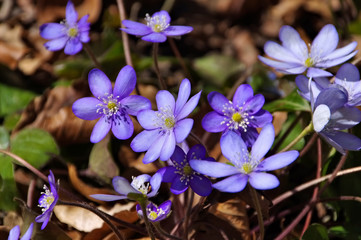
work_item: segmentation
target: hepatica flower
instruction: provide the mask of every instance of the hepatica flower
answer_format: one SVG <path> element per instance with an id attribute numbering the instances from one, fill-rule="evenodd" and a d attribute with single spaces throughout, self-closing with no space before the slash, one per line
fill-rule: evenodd
<path id="1" fill-rule="evenodd" d="M 118 176 L 114 177 L 112 181 L 113 186 L 116 192 L 121 195 L 98 194 L 90 195 L 92 197 L 99 200 L 106 201 L 114 201 L 129 198 L 135 200 L 128 194 L 133 194 L 138 195 L 149 198 L 153 197 L 157 194 L 162 181 L 162 177 L 160 173 L 155 173 L 152 177 L 147 174 L 143 174 L 133 178 L 131 183 L 126 179 L 122 177 Z"/>
<path id="2" fill-rule="evenodd" d="M 228 100 L 225 96 L 217 92 L 212 92 L 208 94 L 208 101 L 210 105 L 214 110 L 214 111 L 207 113 L 202 120 L 202 125 L 205 130 L 209 132 L 222 132 L 226 134 L 230 131 L 240 134 L 248 146 L 251 146 L 254 142 L 258 135 L 256 128 L 259 128 L 272 121 L 272 115 L 268 112 L 262 109 L 265 100 L 262 94 L 253 95 L 253 90 L 251 86 L 247 84 L 243 84 L 238 87 L 233 97 L 233 101 Z"/>
<path id="3" fill-rule="evenodd" d="M 324 26 L 309 47 L 305 43 L 295 29 L 289 26 L 283 26 L 280 31 L 279 35 L 282 45 L 271 41 L 269 41 L 265 44 L 264 49 L 265 53 L 275 60 L 273 60 L 259 56 L 259 59 L 264 63 L 274 68 L 278 71 L 290 74 L 300 74 L 307 70 L 307 77 L 313 77 L 332 76 L 332 74 L 322 69 L 332 67 L 347 61 L 357 53 L 355 50 L 357 43 L 353 42 L 341 48 L 336 49 L 339 41 L 338 33 L 333 25 L 329 24 Z"/>
<path id="4" fill-rule="evenodd" d="M 336 74 L 334 84 L 337 84 L 341 86 L 347 91 L 348 99 L 346 105 L 351 106 L 360 106 L 361 104 L 361 87 L 360 74 L 358 68 L 352 64 L 348 63 L 347 63 L 343 65 L 342 65 Z"/>
<path id="5" fill-rule="evenodd" d="M 200 97 L 201 91 L 188 100 L 191 90 L 191 86 L 188 79 L 184 79 L 180 86 L 177 100 L 176 102 L 171 93 L 165 90 L 159 91 L 156 96 L 158 111 L 148 110 L 140 111 L 137 117 L 140 124 L 145 130 L 138 134 L 131 143 L 131 148 L 136 152 L 140 152 L 147 151 L 142 162 L 146 164 L 154 161 L 158 158 L 163 161 L 168 160 L 174 152 L 176 144 L 184 141 L 192 129 L 194 119 L 186 118 L 194 109 L 198 103 Z"/>
<path id="6" fill-rule="evenodd" d="M 171 212 L 171 205 L 172 203 L 169 199 L 158 206 L 151 202 L 147 205 L 146 210 L 147 215 L 148 219 L 152 222 L 157 222 L 163 220 L 169 216 Z M 143 213 L 141 208 L 139 204 L 136 205 L 136 210 L 139 216 L 143 218 Z"/>
<path id="7" fill-rule="evenodd" d="M 50 51 L 56 51 L 64 48 L 64 52 L 69 55 L 73 55 L 77 53 L 82 50 L 82 43 L 86 43 L 90 41 L 89 35 L 90 25 L 87 21 L 89 15 L 84 15 L 78 22 L 78 14 L 76 11 L 72 2 L 68 1 L 66 8 L 66 18 L 63 22 L 59 23 L 47 23 L 40 26 L 40 35 L 44 38 L 51 41 L 49 41 L 43 45 Z"/>
<path id="8" fill-rule="evenodd" d="M 8 235 L 8 240 L 19 240 L 20 234 L 20 228 L 18 225 L 16 226 L 10 230 L 9 237 Z M 20 239 L 21 240 L 30 240 L 33 230 L 33 223 L 31 223 L 28 228 L 26 232 Z"/>
<path id="9" fill-rule="evenodd" d="M 151 108 L 151 104 L 149 100 L 144 97 L 136 95 L 130 95 L 136 84 L 136 77 L 134 69 L 130 66 L 124 66 L 118 74 L 113 90 L 112 88 L 112 84 L 108 77 L 99 69 L 90 70 L 88 79 L 90 89 L 95 97 L 87 97 L 77 100 L 72 107 L 73 113 L 78 117 L 85 120 L 92 120 L 100 118 L 96 124 L 91 134 L 90 141 L 94 143 L 98 142 L 104 138 L 111 128 L 114 135 L 119 139 L 128 139 L 133 133 L 134 127 L 129 115 L 137 115 L 140 110 L 149 109 Z"/>
<path id="10" fill-rule="evenodd" d="M 211 193 L 212 189 L 212 183 L 208 178 L 194 170 L 193 170 L 189 164 L 189 160 L 195 160 L 216 161 L 212 158 L 206 158 L 206 152 L 205 148 L 201 145 L 196 145 L 189 149 L 187 155 L 180 147 L 176 146 L 175 150 L 171 158 L 173 165 L 165 167 L 159 170 L 163 175 L 163 182 L 168 182 L 172 183 L 170 190 L 175 194 L 179 194 L 185 191 L 190 187 L 196 193 L 201 196 L 207 196 Z"/>
<path id="11" fill-rule="evenodd" d="M 245 187 L 248 181 L 254 189 L 264 190 L 276 188 L 279 184 L 277 177 L 264 171 L 271 171 L 285 167 L 294 161 L 298 157 L 299 153 L 294 150 L 281 153 L 274 155 L 262 160 L 273 144 L 275 134 L 273 125 L 269 122 L 263 129 L 249 152 L 245 143 L 236 133 L 232 132 L 225 137 L 221 143 L 222 154 L 229 160 L 231 164 L 215 162 L 211 162 L 202 160 L 191 160 L 190 165 L 192 168 L 201 173 L 209 176 L 218 178 L 223 177 L 228 177 L 214 184 L 213 187 L 223 192 L 231 192 L 233 193 L 242 191 Z"/>
<path id="12" fill-rule="evenodd" d="M 58 185 L 55 180 L 55 178 L 51 170 L 50 169 L 50 173 L 48 176 L 49 183 L 50 187 L 50 190 L 45 184 L 44 187 L 44 191 L 38 201 L 39 205 L 42 209 L 43 213 L 35 218 L 35 221 L 39 223 L 43 223 L 41 227 L 41 231 L 42 230 L 47 226 L 48 222 L 51 218 L 52 212 L 58 200 L 58 195 L 57 191 L 58 189 Z"/>
<path id="13" fill-rule="evenodd" d="M 132 35 L 142 36 L 142 40 L 150 42 L 166 42 L 167 37 L 171 37 L 180 36 L 190 32 L 194 29 L 189 26 L 170 26 L 171 19 L 167 11 L 162 10 L 162 11 L 154 13 L 152 16 L 146 13 L 146 24 L 136 22 L 129 20 L 123 20 L 122 23 L 126 28 L 120 28 L 125 32 Z"/>

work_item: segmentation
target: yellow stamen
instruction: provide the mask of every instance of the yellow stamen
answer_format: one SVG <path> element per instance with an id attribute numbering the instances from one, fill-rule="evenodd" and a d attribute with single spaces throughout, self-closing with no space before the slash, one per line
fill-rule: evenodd
<path id="1" fill-rule="evenodd" d="M 70 28 L 68 31 L 68 36 L 71 37 L 76 37 L 78 34 L 78 30 L 75 28 Z"/>
<path id="2" fill-rule="evenodd" d="M 240 122 L 242 119 L 242 117 L 240 113 L 237 112 L 232 115 L 232 120 L 236 122 Z"/>
<path id="3" fill-rule="evenodd" d="M 164 125 L 168 128 L 173 128 L 175 124 L 175 122 L 173 118 L 168 117 L 168 119 L 167 117 L 164 121 Z"/>
<path id="4" fill-rule="evenodd" d="M 314 63 L 312 58 L 310 57 L 308 57 L 305 62 L 305 66 L 308 67 L 312 67 Z"/>
<path id="5" fill-rule="evenodd" d="M 252 168 L 251 164 L 249 163 L 244 163 L 242 166 L 242 168 L 245 173 L 246 174 L 247 174 L 251 173 L 253 169 Z"/>

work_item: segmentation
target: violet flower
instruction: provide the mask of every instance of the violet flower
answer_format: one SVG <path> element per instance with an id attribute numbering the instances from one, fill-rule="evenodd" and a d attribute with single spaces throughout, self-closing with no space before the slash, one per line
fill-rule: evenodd
<path id="1" fill-rule="evenodd" d="M 346 90 L 348 95 L 348 99 L 346 105 L 349 106 L 360 106 L 361 104 L 361 87 L 360 74 L 358 68 L 354 65 L 350 63 L 345 63 L 347 64 L 342 65 L 336 74 L 334 84 L 337 84 L 341 86 Z"/>
<path id="2" fill-rule="evenodd" d="M 225 163 L 213 162 L 201 160 L 191 160 L 190 165 L 192 168 L 201 173 L 209 176 L 218 178 L 223 177 L 228 177 L 214 184 L 213 187 L 223 192 L 229 192 L 233 193 L 242 191 L 245 187 L 248 181 L 254 189 L 264 190 L 276 188 L 279 184 L 277 177 L 264 171 L 271 171 L 282 168 L 295 161 L 299 154 L 297 151 L 293 150 L 274 155 L 262 160 L 273 144 L 275 135 L 273 126 L 270 122 L 262 130 L 253 145 L 250 152 L 248 150 L 246 145 L 240 136 L 233 132 L 231 132 L 225 136 L 221 142 L 221 147 L 222 153 L 232 164 Z"/>
<path id="3" fill-rule="evenodd" d="M 171 205 L 172 203 L 169 199 L 158 206 L 151 202 L 147 205 L 146 210 L 147 215 L 148 219 L 152 222 L 158 222 L 165 219 L 166 218 L 170 215 L 171 211 Z M 141 208 L 139 204 L 136 205 L 136 210 L 138 214 L 142 219 L 143 217 L 143 213 Z"/>
<path id="4" fill-rule="evenodd" d="M 41 227 L 41 231 L 42 230 L 47 226 L 48 222 L 50 219 L 54 208 L 58 200 L 58 192 L 57 194 L 58 187 L 58 183 L 56 183 L 56 181 L 52 171 L 50 169 L 50 173 L 48 176 L 49 183 L 50 187 L 50 191 L 49 189 L 45 184 L 44 187 L 43 187 L 45 191 L 44 191 L 38 201 L 39 205 L 42 209 L 43 213 L 35 218 L 36 223 L 43 223 Z"/>
<path id="5" fill-rule="evenodd" d="M 132 121 L 129 115 L 137 115 L 139 111 L 152 108 L 149 100 L 144 97 L 136 95 L 130 95 L 136 84 L 136 77 L 134 69 L 130 66 L 124 66 L 118 74 L 113 91 L 112 84 L 108 77 L 99 69 L 94 69 L 89 72 L 88 80 L 90 89 L 95 97 L 88 97 L 82 98 L 73 103 L 72 109 L 75 115 L 80 118 L 86 120 L 92 120 L 100 118 L 96 124 L 91 134 L 90 140 L 92 143 L 96 143 L 102 140 L 111 129 L 116 138 L 124 140 L 129 138 L 133 135 L 134 127 Z"/>
<path id="6" fill-rule="evenodd" d="M 214 110 L 214 111 L 207 113 L 202 120 L 202 125 L 205 130 L 209 132 L 222 132 L 224 133 L 222 137 L 230 131 L 238 132 L 249 148 L 253 144 L 258 135 L 256 128 L 260 128 L 272 121 L 272 116 L 269 112 L 262 109 L 265 100 L 262 94 L 253 95 L 253 90 L 251 86 L 247 84 L 242 84 L 237 89 L 233 97 L 233 102 L 229 100 L 224 96 L 217 92 L 212 92 L 208 94 L 208 101 L 210 105 Z"/>
<path id="7" fill-rule="evenodd" d="M 141 23 L 136 22 L 129 20 L 123 20 L 122 23 L 126 28 L 119 28 L 123 31 L 129 34 L 133 35 L 142 36 L 142 40 L 150 42 L 166 42 L 167 37 L 171 37 L 180 36 L 190 32 L 194 29 L 189 26 L 170 26 L 171 19 L 167 11 L 162 10 L 162 11 L 154 13 L 150 18 L 150 14 L 146 14 L 146 25 Z"/>
<path id="8" fill-rule="evenodd" d="M 168 160 L 174 152 L 176 144 L 184 141 L 192 129 L 194 119 L 186 118 L 194 109 L 198 103 L 201 93 L 201 91 L 195 95 L 188 101 L 187 101 L 190 95 L 191 89 L 190 81 L 188 79 L 184 79 L 181 83 L 179 90 L 177 101 L 176 101 L 171 93 L 165 90 L 160 90 L 156 96 L 158 111 L 148 110 L 140 111 L 137 117 L 140 124 L 145 130 L 138 134 L 133 140 L 130 145 L 134 152 L 140 152 L 147 151 L 142 162 L 146 164 L 154 161 L 158 158 L 163 161 Z"/>
<path id="9" fill-rule="evenodd" d="M 301 38 L 297 31 L 293 28 L 289 26 L 283 26 L 280 30 L 279 37 L 282 43 L 282 45 L 269 40 L 264 46 L 264 50 L 267 55 L 276 60 L 272 60 L 261 56 L 258 57 L 263 63 L 272 67 L 281 72 L 288 74 L 300 74 L 307 70 L 307 77 L 313 77 L 332 76 L 332 74 L 322 69 L 332 67 L 347 61 L 357 53 L 355 50 L 357 43 L 353 42 L 341 48 L 336 49 L 339 41 L 338 33 L 333 25 L 329 24 L 323 27 L 310 46 L 310 51 L 309 51 L 306 43 Z"/>
<path id="10" fill-rule="evenodd" d="M 212 183 L 208 178 L 192 169 L 189 164 L 189 160 L 195 160 L 216 161 L 212 158 L 206 158 L 206 150 L 202 145 L 198 144 L 189 149 L 187 154 L 179 147 L 177 145 L 173 154 L 170 158 L 173 164 L 172 166 L 168 166 L 161 169 L 158 172 L 162 173 L 163 177 L 163 182 L 168 182 L 172 183 L 170 189 L 172 193 L 177 194 L 183 193 L 185 191 L 190 187 L 196 193 L 201 196 L 207 196 L 211 193 L 212 189 Z"/>
<path id="11" fill-rule="evenodd" d="M 52 51 L 56 51 L 64 48 L 64 52 L 69 55 L 73 55 L 77 53 L 82 50 L 82 43 L 86 43 L 90 41 L 89 35 L 90 25 L 87 21 L 89 15 L 84 16 L 77 22 L 78 18 L 78 14 L 76 11 L 72 2 L 68 1 L 66 8 L 66 18 L 63 22 L 59 23 L 47 23 L 40 26 L 40 35 L 44 38 L 51 41 L 46 42 L 44 45 L 48 50 Z"/>
<path id="12" fill-rule="evenodd" d="M 20 228 L 17 224 L 17 226 L 13 227 L 10 231 L 8 238 L 8 240 L 18 240 L 20 236 Z M 26 232 L 20 239 L 21 240 L 30 240 L 32 235 L 34 223 L 31 223 L 28 228 Z"/>
<path id="13" fill-rule="evenodd" d="M 131 197 L 131 195 L 138 195 L 141 197 L 146 197 L 148 198 L 153 197 L 157 194 L 161 184 L 162 180 L 162 175 L 159 173 L 155 173 L 152 177 L 147 174 L 143 174 L 133 178 L 131 184 L 126 178 L 118 176 L 114 177 L 112 181 L 113 186 L 116 192 L 117 192 L 121 195 L 99 194 L 94 194 L 90 196 L 96 199 L 104 201 L 113 201 L 125 199 L 129 199 L 136 200 Z"/>

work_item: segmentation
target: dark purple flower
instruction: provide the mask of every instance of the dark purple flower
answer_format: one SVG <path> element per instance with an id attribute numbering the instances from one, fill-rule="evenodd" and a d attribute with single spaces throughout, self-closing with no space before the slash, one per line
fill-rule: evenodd
<path id="1" fill-rule="evenodd" d="M 118 74 L 113 91 L 111 82 L 108 78 L 100 69 L 94 69 L 89 72 L 88 78 L 90 90 L 96 98 L 92 97 L 88 97 L 82 98 L 73 103 L 72 109 L 75 115 L 80 118 L 86 120 L 92 120 L 100 118 L 96 124 L 91 134 L 90 141 L 94 143 L 98 142 L 104 138 L 109 131 L 111 129 L 116 138 L 124 140 L 129 138 L 133 135 L 134 127 L 132 121 L 129 115 L 137 115 L 139 111 L 152 108 L 149 100 L 144 97 L 136 95 L 130 95 L 136 84 L 136 77 L 134 69 L 130 66 L 124 66 Z"/>
<path id="2" fill-rule="evenodd" d="M 244 189 L 248 180 L 253 188 L 261 190 L 273 189 L 279 185 L 278 178 L 264 171 L 271 171 L 285 167 L 297 159 L 299 153 L 294 150 L 281 153 L 274 155 L 262 160 L 273 144 L 275 135 L 273 126 L 270 122 L 262 130 L 249 152 L 246 145 L 240 136 L 233 132 L 231 132 L 224 137 L 221 141 L 221 149 L 223 154 L 231 163 L 231 164 L 198 160 L 191 160 L 190 165 L 192 168 L 201 173 L 213 177 L 228 177 L 214 184 L 213 187 L 223 192 L 239 192 Z"/>
<path id="3" fill-rule="evenodd" d="M 216 161 L 212 158 L 206 158 L 206 150 L 201 144 L 193 146 L 186 155 L 184 151 L 179 147 L 177 145 L 173 154 L 170 158 L 173 164 L 172 166 L 168 166 L 163 168 L 158 171 L 163 174 L 163 182 L 168 182 L 172 183 L 170 190 L 173 194 L 178 194 L 182 193 L 187 190 L 189 186 L 196 193 L 201 196 L 207 196 L 211 193 L 212 189 L 212 183 L 208 178 L 194 170 L 190 167 L 189 162 L 191 160 L 195 160 Z"/>
<path id="4" fill-rule="evenodd" d="M 177 101 L 176 101 L 171 93 L 165 90 L 159 91 L 156 96 L 158 111 L 148 110 L 140 111 L 137 117 L 140 124 L 145 130 L 138 134 L 131 143 L 131 148 L 136 152 L 140 152 L 147 151 L 142 162 L 146 164 L 154 161 L 158 158 L 163 161 L 168 160 L 174 152 L 176 144 L 184 141 L 192 129 L 194 119 L 186 118 L 194 109 L 198 103 L 201 93 L 201 91 L 195 95 L 188 101 L 191 90 L 191 86 L 188 79 L 184 79 L 181 84 L 179 90 Z"/>
<path id="5" fill-rule="evenodd" d="M 169 199 L 158 206 L 151 202 L 147 205 L 146 210 L 147 215 L 148 219 L 152 222 L 157 222 L 163 220 L 169 216 L 171 212 L 171 205 L 172 203 Z M 141 208 L 139 204 L 136 205 L 136 210 L 139 216 L 143 218 L 143 213 Z"/>
<path id="6" fill-rule="evenodd" d="M 282 45 L 269 40 L 264 46 L 264 50 L 267 55 L 276 60 L 273 60 L 259 56 L 259 59 L 264 63 L 274 68 L 278 71 L 289 74 L 300 74 L 307 70 L 307 77 L 317 77 L 332 76 L 332 74 L 322 69 L 332 67 L 347 61 L 357 53 L 355 50 L 357 43 L 353 42 L 342 48 L 336 49 L 339 41 L 337 30 L 333 25 L 329 24 L 323 27 L 310 46 L 310 52 L 306 43 L 301 38 L 297 31 L 293 28 L 289 26 L 283 26 L 280 30 L 279 37 L 282 43 Z"/>
<path id="7" fill-rule="evenodd" d="M 44 187 L 44 191 L 38 201 L 39 205 L 42 209 L 43 213 L 35 218 L 35 221 L 39 223 L 43 223 L 41 227 L 41 231 L 42 230 L 47 226 L 48 222 L 51 218 L 52 212 L 58 200 L 58 194 L 57 192 L 58 188 L 58 184 L 57 184 L 54 176 L 51 170 L 50 169 L 50 173 L 48 176 L 49 183 L 50 187 L 50 191 L 49 189 L 45 184 Z"/>
<path id="8" fill-rule="evenodd" d="M 190 32 L 194 29 L 189 26 L 170 26 L 171 19 L 167 11 L 162 10 L 162 11 L 154 13 L 151 17 L 147 13 L 145 18 L 146 22 L 146 25 L 141 23 L 136 22 L 129 20 L 123 20 L 122 23 L 126 28 L 120 28 L 125 32 L 132 35 L 142 36 L 142 40 L 150 42 L 166 42 L 167 37 L 171 37 L 180 36 Z"/>
<path id="9" fill-rule="evenodd" d="M 8 238 L 8 240 L 18 240 L 20 236 L 20 228 L 17 224 L 17 226 L 13 227 L 10 231 Z M 31 223 L 28 228 L 28 229 L 21 239 L 19 240 L 30 240 L 33 230 L 33 223 Z"/>
<path id="10" fill-rule="evenodd" d="M 215 111 L 207 113 L 202 120 L 202 125 L 205 130 L 209 132 L 223 132 L 223 135 L 227 134 L 230 130 L 236 132 L 241 135 L 247 146 L 251 146 L 254 142 L 258 135 L 256 128 L 259 128 L 272 121 L 272 115 L 268 112 L 262 109 L 265 100 L 262 94 L 253 95 L 253 90 L 251 86 L 247 84 L 243 84 L 238 87 L 233 97 L 233 102 L 229 100 L 224 96 L 217 92 L 212 92 L 208 94 L 208 102 Z"/>
<path id="11" fill-rule="evenodd" d="M 361 87 L 360 74 L 358 68 L 354 65 L 350 63 L 345 63 L 347 64 L 342 65 L 336 74 L 334 84 L 337 84 L 343 87 L 347 92 L 348 96 L 348 100 L 346 104 L 348 106 L 360 106 L 361 104 Z"/>
<path id="12" fill-rule="evenodd" d="M 78 18 L 78 14 L 76 11 L 72 2 L 68 1 L 66 8 L 66 18 L 63 22 L 59 23 L 47 23 L 40 26 L 40 35 L 44 38 L 51 41 L 49 41 L 43 45 L 50 51 L 56 51 L 64 48 L 64 52 L 69 55 L 73 55 L 77 53 L 82 50 L 82 43 L 86 43 L 90 41 L 89 35 L 90 25 L 87 21 L 89 15 L 84 16 L 77 22 Z"/>
<path id="13" fill-rule="evenodd" d="M 104 201 L 114 201 L 129 198 L 128 194 L 132 193 L 141 195 L 148 198 L 153 197 L 157 194 L 162 181 L 162 177 L 160 173 L 155 173 L 152 177 L 147 174 L 143 174 L 133 178 L 131 183 L 126 179 L 122 177 L 118 176 L 114 177 L 112 181 L 115 191 L 121 195 L 97 194 L 89 195 L 96 199 Z"/>

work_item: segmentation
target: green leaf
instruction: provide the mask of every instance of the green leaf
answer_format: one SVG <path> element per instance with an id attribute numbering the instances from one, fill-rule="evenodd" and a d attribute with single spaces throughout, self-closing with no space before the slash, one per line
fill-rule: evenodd
<path id="1" fill-rule="evenodd" d="M 9 146 L 9 142 L 10 140 L 8 131 L 2 126 L 0 126 L 0 149 L 5 149 Z"/>
<path id="2" fill-rule="evenodd" d="M 282 99 L 273 101 L 273 102 L 264 105 L 263 109 L 264 109 L 270 112 L 281 111 L 286 111 L 290 112 L 295 111 L 311 111 L 310 106 L 307 100 L 303 99 L 297 92 L 295 89 L 293 92 L 292 92 L 286 97 Z"/>
<path id="3" fill-rule="evenodd" d="M 6 116 L 5 116 L 3 125 L 4 125 L 5 128 L 9 131 L 13 130 L 20 119 L 21 115 L 18 113 L 14 113 L 10 114 Z"/>
<path id="4" fill-rule="evenodd" d="M 348 235 L 348 231 L 342 226 L 334 226 L 329 229 L 329 234 L 335 237 L 341 238 L 343 239 Z"/>
<path id="5" fill-rule="evenodd" d="M 29 91 L 12 87 L 5 85 L 0 83 L 0 117 L 17 111 L 22 109 L 26 107 L 29 102 L 35 97 L 35 94 Z"/>
<path id="6" fill-rule="evenodd" d="M 24 129 L 17 134 L 11 141 L 11 151 L 15 154 L 23 158 L 36 168 L 38 168 L 45 164 L 50 158 L 50 154 L 59 154 L 59 149 L 53 137 L 47 132 L 43 130 L 39 129 Z"/>
<path id="7" fill-rule="evenodd" d="M 304 240 L 328 240 L 327 228 L 324 226 L 320 224 L 315 223 L 315 224 L 310 225 L 307 229 L 302 238 Z"/>
<path id="8" fill-rule="evenodd" d="M 282 149 L 289 145 L 297 136 L 299 136 L 303 129 L 302 125 L 299 123 L 297 123 L 293 128 L 286 138 L 284 140 L 280 146 L 279 149 Z M 285 133 L 286 131 L 295 119 L 297 117 L 293 114 L 289 114 L 288 117 L 287 121 L 283 124 L 282 129 L 278 136 L 277 135 L 277 140 L 282 137 Z M 291 149 L 296 150 L 300 150 L 304 147 L 305 143 L 305 139 L 303 138 L 299 140 Z"/>
<path id="9" fill-rule="evenodd" d="M 13 165 L 12 160 L 11 158 L 3 154 L 0 154 L 0 180 L 1 178 L 0 185 L 0 210 L 4 210 L 8 211 L 11 210 L 15 210 L 16 206 L 15 202 L 13 200 L 16 195 L 17 195 L 17 191 L 16 184 L 14 178 L 14 169 Z"/>

